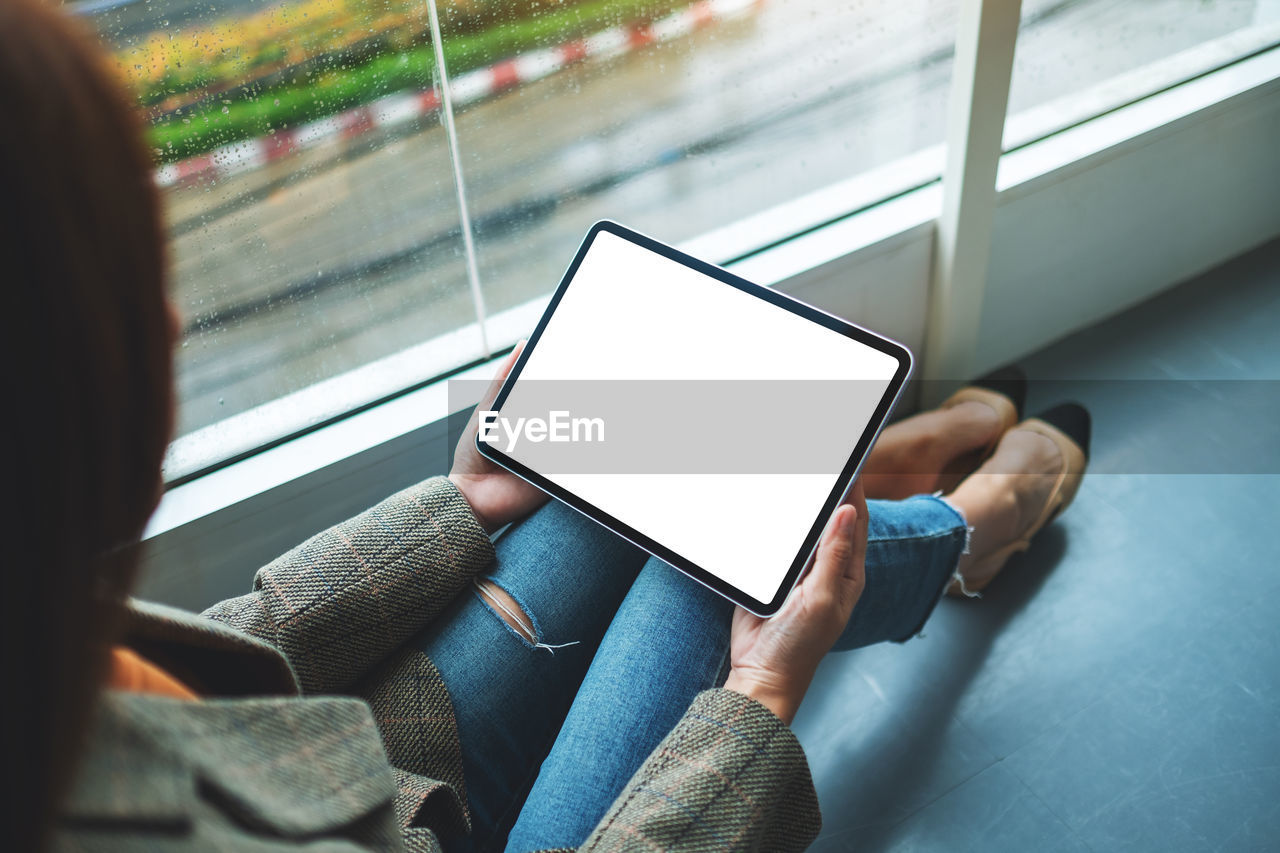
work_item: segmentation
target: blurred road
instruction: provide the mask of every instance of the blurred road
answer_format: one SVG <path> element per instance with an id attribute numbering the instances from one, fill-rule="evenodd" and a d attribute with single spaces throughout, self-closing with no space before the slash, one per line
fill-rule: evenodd
<path id="1" fill-rule="evenodd" d="M 604 63 L 585 63 L 464 111 L 456 118 L 485 298 L 491 314 L 552 290 L 585 229 L 598 218 L 613 218 L 674 243 L 941 141 L 958 0 L 789 0 L 766 5 L 758 14 Z M 209 184 L 166 190 L 177 298 L 190 326 L 179 357 L 180 432 L 191 430 L 473 321 L 446 138 L 433 116 L 407 134 L 365 136 L 277 161 L 262 169 Z M 1035 105 L 1251 23 L 1256 3 L 1227 0 L 1025 0 L 1011 110 Z"/>

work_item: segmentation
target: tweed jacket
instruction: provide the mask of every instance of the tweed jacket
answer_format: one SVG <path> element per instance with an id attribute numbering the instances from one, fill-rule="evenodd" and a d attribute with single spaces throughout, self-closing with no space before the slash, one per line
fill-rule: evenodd
<path id="1" fill-rule="evenodd" d="M 250 594 L 220 603 L 201 615 L 134 601 L 129 616 L 127 643 L 200 689 L 201 701 L 107 691 L 99 702 L 83 759 L 55 833 L 56 850 L 284 850 L 307 844 L 318 850 L 441 850 L 435 830 L 469 828 L 460 744 L 448 691 L 432 661 L 404 642 L 430 622 L 494 556 L 492 545 L 456 488 L 446 478 L 434 478 L 393 496 L 355 518 L 319 534 L 257 572 Z M 680 722 L 641 767 L 582 848 L 586 850 L 800 850 L 816 835 L 820 821 L 814 789 L 801 747 L 786 725 L 758 703 L 729 690 L 700 693 Z"/>

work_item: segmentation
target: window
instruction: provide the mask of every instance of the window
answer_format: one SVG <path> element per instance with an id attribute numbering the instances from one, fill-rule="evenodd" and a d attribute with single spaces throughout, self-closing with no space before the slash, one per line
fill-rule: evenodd
<path id="1" fill-rule="evenodd" d="M 178 479 L 441 376 L 508 346 L 531 327 L 583 233 L 598 218 L 613 218 L 672 243 L 731 230 L 713 261 L 725 262 L 939 177 L 960 0 L 142 0 L 68 0 L 69 9 L 93 25 L 146 112 L 168 219 L 175 299 L 187 322 L 178 361 L 179 435 L 165 470 Z M 1280 42 L 1280 2 L 1268 0 L 1024 0 L 1005 131 L 1006 148 L 1016 147 Z"/>
<path id="2" fill-rule="evenodd" d="M 428 0 L 82 0 L 69 8 L 92 23 L 146 112 L 168 218 L 175 298 L 187 324 L 178 358 L 179 435 L 202 435 L 202 448 L 167 466 L 177 477 L 447 372 L 508 344 L 527 331 L 587 227 L 598 218 L 613 218 L 677 243 L 942 141 L 958 0 L 847 3 L 745 0 L 439 0 L 444 69 L 438 68 Z M 457 136 L 455 175 L 440 71 L 447 72 Z M 469 254 L 464 221 L 475 236 Z M 470 206 L 460 205 L 459 178 Z"/>
<path id="3" fill-rule="evenodd" d="M 92 21 L 145 108 L 168 220 L 172 292 L 186 324 L 177 360 L 180 434 L 189 433 L 426 339 L 474 323 L 449 157 L 437 105 L 430 100 L 436 75 L 426 6 L 405 0 L 290 0 L 278 3 L 91 0 L 75 8 Z M 479 336 L 452 340 L 449 366 L 481 355 Z M 314 419 L 327 413 L 323 406 L 300 417 Z"/>
<path id="4" fill-rule="evenodd" d="M 351 68 L 387 43 L 431 83 L 417 92 L 382 67 L 371 107 L 334 106 L 314 75 L 294 74 L 329 114 L 280 123 L 285 146 L 167 155 L 158 176 L 192 247 L 179 277 L 189 318 L 200 314 L 203 299 L 228 299 L 287 271 L 290 236 L 325 287 L 262 301 L 224 329 L 192 330 L 180 369 L 229 388 L 235 368 L 265 383 L 257 399 L 216 394 L 201 414 L 185 400 L 184 429 L 165 466 L 172 483 L 148 529 L 147 597 L 197 608 L 237 592 L 251 567 L 426 474 L 444 472 L 458 426 L 443 373 L 480 380 L 493 368 L 487 361 L 451 373 L 486 348 L 496 351 L 526 331 L 588 223 L 607 214 L 676 242 L 715 229 L 690 243 L 702 255 L 893 335 L 925 355 L 927 336 L 941 326 L 930 311 L 938 267 L 937 222 L 958 193 L 940 185 L 944 117 L 957 32 L 966 55 L 993 32 L 997 47 L 981 65 L 1005 67 L 1017 2 L 986 0 L 983 8 L 956 0 L 805 0 L 736 6 L 736 17 L 705 14 L 726 5 L 663 6 L 647 25 L 633 17 L 592 18 L 593 1 L 457 2 L 439 9 L 470 216 L 461 214 L 430 35 L 430 7 L 417 0 L 415 25 L 326 61 L 325 70 Z M 1130 55 L 1115 38 L 1080 28 L 1081 14 L 1125 13 L 1132 29 L 1162 2 L 1024 0 L 1013 87 L 1011 103 L 998 193 L 955 206 L 957 222 L 993 217 L 991 251 L 968 352 L 981 370 L 1016 358 L 1280 234 L 1272 180 L 1280 75 L 1275 0 L 1250 4 L 1253 18 L 1233 17 L 1196 41 L 1161 24 L 1166 47 Z M 190 35 L 197 21 L 287 8 L 252 0 L 84 0 L 76 6 L 118 51 L 142 44 L 148 33 Z M 741 133 L 675 153 L 659 143 L 694 112 L 662 112 L 654 100 L 678 98 L 706 77 L 721 95 L 697 101 L 720 128 L 760 107 L 748 96 L 757 82 L 777 113 Z M 976 172 L 995 161 L 999 110 L 977 109 L 968 126 L 947 127 L 948 138 L 977 139 L 956 167 Z M 340 279 L 325 252 L 379 261 L 374 239 L 393 226 L 405 235 L 402 251 Z M 1006 79 L 968 68 L 956 102 L 1003 102 Z M 204 248 L 235 264 L 234 241 L 259 253 L 239 280 L 221 276 Z M 707 66 L 736 40 L 756 51 L 727 78 Z M 313 370 L 291 373 L 276 337 L 300 342 Z M 1245 4 L 1197 0 L 1181 6 L 1189 19 Z M 966 334 L 970 311 L 951 311 L 940 328 Z M 338 330 L 367 342 L 359 353 L 335 345 Z M 362 0 L 357 8 L 378 16 L 398 0 Z M 232 144 L 226 126 L 206 110 L 220 147 Z M 475 265 L 469 263 L 462 222 L 474 225 Z M 506 58 L 483 65 L 481 47 L 497 43 Z M 797 28 L 776 50 L 764 50 L 789 22 Z M 197 477 L 191 475 L 242 453 L 247 459 Z M 617 97 L 575 100 L 606 84 Z M 338 421 L 268 448 L 320 420 Z M 689 8 L 701 11 L 679 24 L 662 21 Z M 242 101 L 263 100 L 248 83 Z M 311 50 L 305 38 L 276 40 Z M 628 85 L 649 79 L 653 92 Z"/>
<path id="5" fill-rule="evenodd" d="M 1071 0 L 1023 0 L 1009 99 L 1005 147 L 1012 148 L 1254 54 L 1280 43 L 1280 3 L 1275 0 Z"/>
<path id="6" fill-rule="evenodd" d="M 459 112 L 458 129 L 464 172 L 471 194 L 479 264 L 487 303 L 496 313 L 545 294 L 557 282 L 580 236 L 599 218 L 617 219 L 669 242 L 681 242 L 942 141 L 955 31 L 956 2 L 871 2 L 712 0 L 694 4 L 646 1 L 580 4 L 582 23 L 547 30 L 510 69 L 529 78 L 507 96 Z M 585 21 L 589 9 L 603 12 L 598 21 Z M 547 67 L 559 64 L 562 70 L 543 76 Z M 461 32 L 446 30 L 445 43 Z"/>

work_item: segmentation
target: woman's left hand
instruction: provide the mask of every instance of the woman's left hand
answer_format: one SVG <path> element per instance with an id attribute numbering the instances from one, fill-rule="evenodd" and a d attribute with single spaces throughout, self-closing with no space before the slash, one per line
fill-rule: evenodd
<path id="1" fill-rule="evenodd" d="M 725 687 L 756 699 L 790 725 L 820 662 L 842 633 L 863 590 L 868 527 L 867 507 L 861 482 L 856 482 L 850 494 L 850 504 L 838 506 L 819 545 L 814 565 L 791 593 L 781 610 L 770 619 L 763 619 L 738 607 L 733 618 L 731 641 L 731 670 Z"/>
<path id="2" fill-rule="evenodd" d="M 498 372 L 473 413 L 459 441 L 449 478 L 465 497 L 483 528 L 489 533 L 532 512 L 548 500 L 547 494 L 481 455 L 475 447 L 480 412 L 488 410 L 523 349 L 525 342 L 520 341 Z"/>

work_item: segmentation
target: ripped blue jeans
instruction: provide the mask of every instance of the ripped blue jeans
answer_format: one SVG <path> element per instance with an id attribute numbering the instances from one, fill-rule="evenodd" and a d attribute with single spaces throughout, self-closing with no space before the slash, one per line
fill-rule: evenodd
<path id="1" fill-rule="evenodd" d="M 447 850 L 481 851 L 574 848 L 585 840 L 633 774 L 684 713 L 694 695 L 726 678 L 732 604 L 559 502 L 553 501 L 502 533 L 496 542 L 497 561 L 485 577 L 511 595 L 541 645 L 535 646 L 499 617 L 498 604 L 477 585 L 461 595 L 416 641 L 440 670 L 453 701 L 462 746 L 465 784 L 472 820 L 471 836 L 441 839 Z M 906 641 L 920 630 L 950 580 L 967 538 L 964 520 L 949 504 L 935 497 L 919 496 L 903 501 L 870 501 L 865 589 L 836 650 L 845 650 L 883 641 Z"/>

